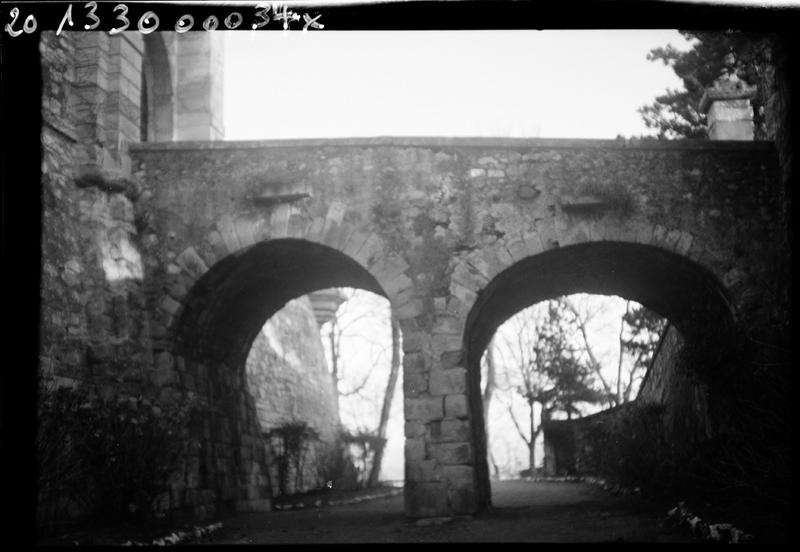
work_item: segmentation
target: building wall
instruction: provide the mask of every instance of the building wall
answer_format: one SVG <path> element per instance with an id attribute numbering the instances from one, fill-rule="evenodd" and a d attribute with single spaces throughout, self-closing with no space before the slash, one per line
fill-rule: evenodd
<path id="1" fill-rule="evenodd" d="M 317 475 L 316 468 L 323 459 L 321 453 L 325 446 L 316 446 L 322 443 L 332 444 L 336 441 L 339 428 L 338 397 L 327 365 L 317 322 L 314 317 L 310 302 L 306 296 L 288 302 L 284 308 L 269 319 L 254 341 L 247 360 L 247 378 L 250 391 L 254 398 L 262 431 L 268 431 L 287 423 L 302 421 L 319 434 L 319 442 L 312 443 L 306 458 L 303 480 L 304 486 L 294 491 L 308 490 L 315 486 Z M 277 489 L 277 472 L 274 466 L 270 471 L 273 490 Z"/>
<path id="2" fill-rule="evenodd" d="M 193 380 L 179 374 L 179 361 L 170 352 L 147 305 L 162 292 L 162 283 L 152 279 L 154 267 L 141 252 L 158 244 L 172 258 L 169 235 L 157 236 L 147 230 L 155 212 L 149 210 L 148 192 L 139 175 L 132 173 L 128 145 L 140 141 L 140 107 L 143 66 L 148 74 L 151 139 L 169 140 L 182 136 L 222 138 L 221 37 L 220 33 L 190 33 L 190 39 L 173 33 L 155 33 L 144 38 L 138 31 L 113 36 L 98 32 L 42 32 L 40 41 L 42 84 L 42 264 L 39 374 L 55 384 L 93 386 L 105 398 L 144 395 L 163 401 L 182 403 L 196 391 Z M 332 440 L 338 420 L 334 386 L 323 374 L 327 370 L 317 324 L 306 300 L 301 299 L 271 321 L 256 342 L 251 365 L 252 393 L 259 396 L 259 418 L 265 428 L 288 417 L 307 420 L 328 441 Z M 200 516 L 211 514 L 219 497 L 202 491 L 197 466 L 214 459 L 198 455 L 188 459 L 164 508 L 186 508 Z M 254 463 L 264 462 L 264 444 L 253 443 Z M 270 485 L 262 484 L 265 490 L 261 507 L 269 505 Z M 227 499 L 243 498 L 229 492 Z"/>

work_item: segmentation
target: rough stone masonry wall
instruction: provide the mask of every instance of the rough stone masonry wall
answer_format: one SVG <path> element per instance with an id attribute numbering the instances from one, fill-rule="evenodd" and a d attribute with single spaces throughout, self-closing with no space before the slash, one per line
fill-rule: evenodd
<path id="1" fill-rule="evenodd" d="M 286 423 L 302 421 L 319 434 L 319 442 L 312 442 L 305 463 L 302 488 L 290 487 L 291 491 L 300 492 L 316 486 L 317 466 L 323 460 L 322 451 L 337 440 L 339 426 L 338 397 L 327 365 L 317 322 L 307 296 L 286 303 L 284 308 L 270 318 L 254 341 L 247 360 L 247 377 L 250 391 L 254 398 L 260 424 L 264 432 Z M 278 489 L 277 470 L 273 463 L 270 471 L 273 493 Z"/>
<path id="2" fill-rule="evenodd" d="M 41 331 L 41 371 L 63 383 L 79 381 L 99 383 L 104 396 L 120 394 L 125 386 L 134 394 L 148 384 L 151 364 L 148 319 L 142 287 L 143 271 L 134 217 L 135 194 L 127 185 L 110 186 L 101 179 L 87 178 L 83 168 L 87 160 L 84 140 L 87 132 L 98 130 L 82 117 L 91 108 L 82 104 L 89 97 L 96 99 L 103 92 L 88 78 L 85 63 L 96 67 L 96 61 L 87 60 L 79 52 L 81 44 L 76 33 L 65 33 L 58 37 L 47 31 L 41 41 L 43 89 L 42 240 Z M 107 151 L 106 133 L 95 134 L 100 151 Z"/>
<path id="3" fill-rule="evenodd" d="M 644 381 L 634 402 L 621 407 L 609 409 L 587 417 L 574 420 L 552 421 L 544 428 L 545 452 L 545 464 L 551 475 L 568 472 L 595 476 L 608 477 L 612 474 L 598 472 L 596 465 L 581 465 L 581 457 L 586 458 L 592 454 L 593 434 L 597 427 L 622 427 L 628 417 L 640 415 L 637 410 L 630 408 L 634 403 L 639 406 L 654 405 L 664 408 L 660 415 L 665 433 L 663 437 L 675 451 L 687 450 L 712 437 L 715 431 L 713 418 L 709 415 L 708 402 L 708 386 L 698 380 L 695 368 L 685 354 L 686 341 L 671 324 L 663 334 Z"/>
<path id="4" fill-rule="evenodd" d="M 769 241 L 779 227 L 771 221 L 775 208 L 774 152 L 766 145 L 693 143 L 639 145 L 612 141 L 390 139 L 226 143 L 181 143 L 137 147 L 136 163 L 151 195 L 151 211 L 165 214 L 154 218 L 152 231 L 162 242 L 144 253 L 157 272 L 153 280 L 169 290 L 154 307 L 168 329 L 193 283 L 222 264 L 255 255 L 265 240 L 288 237 L 324 244 L 355 260 L 378 280 L 400 320 L 404 338 L 404 384 L 406 429 L 406 511 L 415 517 L 475 512 L 480 498 L 475 494 L 476 452 L 464 354 L 464 321 L 479 292 L 502 270 L 531 255 L 579 243 L 605 240 L 641 243 L 673 251 L 708 269 L 722 281 L 745 328 L 751 309 L 769 309 L 760 294 L 769 278 L 770 259 L 783 253 Z M 256 200 L 282 194 L 295 198 L 294 204 Z"/>
<path id="5" fill-rule="evenodd" d="M 145 231 L 154 212 L 148 211 L 138 179 L 129 174 L 128 144 L 138 139 L 142 35 L 136 32 L 110 37 L 105 33 L 45 33 L 41 33 L 42 109 L 42 271 L 40 313 L 40 374 L 55 384 L 93 386 L 106 398 L 144 395 L 178 403 L 198 389 L 177 375 L 177 360 L 158 340 L 154 341 L 147 295 L 159 291 L 158 282 L 151 286 L 152 268 L 140 252 L 148 246 L 141 241 L 153 238 Z M 186 459 L 182 472 L 174 476 L 169 500 L 159 507 L 189 510 L 200 516 L 211 514 L 220 496 L 209 492 L 199 477 L 201 462 L 214 463 L 213 450 Z M 327 398 L 313 405 L 318 409 L 330 403 L 331 388 L 319 392 Z M 257 462 L 263 462 L 263 443 L 252 443 Z M 307 327 L 309 339 L 316 338 L 319 348 L 319 333 Z M 268 485 L 257 477 L 249 485 Z M 183 51 L 190 52 L 196 45 L 188 42 Z M 301 320 L 308 321 L 308 313 L 302 312 Z M 313 369 L 320 371 L 325 359 Z"/>
<path id="6" fill-rule="evenodd" d="M 664 405 L 663 418 L 668 439 L 675 443 L 695 443 L 712 437 L 714 433 L 714 421 L 710 418 L 708 408 L 708 386 L 696 378 L 696 367 L 692 366 L 686 354 L 686 341 L 673 326 L 668 326 L 660 341 L 652 362 L 636 400 L 643 404 Z"/>

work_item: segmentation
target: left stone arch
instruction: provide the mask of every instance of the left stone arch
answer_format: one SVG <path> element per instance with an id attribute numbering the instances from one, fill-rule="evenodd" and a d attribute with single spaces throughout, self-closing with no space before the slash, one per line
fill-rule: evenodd
<path id="1" fill-rule="evenodd" d="M 203 238 L 187 246 L 167 265 L 165 290 L 157 304 L 157 320 L 163 336 L 155 351 L 160 382 L 197 395 L 205 412 L 204 427 L 195 429 L 203 448 L 197 459 L 190 462 L 194 492 L 207 493 L 209 504 L 234 500 L 238 508 L 259 509 L 269 502 L 269 492 L 259 455 L 263 455 L 255 404 L 247 389 L 245 367 L 250 346 L 266 320 L 290 300 L 316 290 L 331 287 L 357 287 L 387 297 L 404 330 L 420 310 L 407 272 L 409 265 L 402 256 L 387 252 L 381 236 L 345 221 L 346 210 L 341 203 L 333 203 L 323 215 L 302 220 L 286 206 L 277 206 L 267 217 L 233 216 L 221 218 Z"/>

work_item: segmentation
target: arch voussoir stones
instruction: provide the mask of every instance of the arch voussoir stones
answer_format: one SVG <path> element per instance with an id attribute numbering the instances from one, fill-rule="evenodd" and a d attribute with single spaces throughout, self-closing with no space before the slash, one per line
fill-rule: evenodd
<path id="1" fill-rule="evenodd" d="M 290 204 L 280 204 L 273 207 L 269 215 L 268 234 L 262 238 L 278 239 L 293 236 L 290 223 L 294 213 L 294 207 Z"/>

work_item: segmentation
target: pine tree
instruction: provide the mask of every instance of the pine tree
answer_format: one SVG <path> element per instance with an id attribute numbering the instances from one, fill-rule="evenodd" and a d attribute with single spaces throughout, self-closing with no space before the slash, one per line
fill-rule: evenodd
<path id="1" fill-rule="evenodd" d="M 683 80 L 684 90 L 668 89 L 665 94 L 658 96 L 652 104 L 640 107 L 639 111 L 647 127 L 657 129 L 659 138 L 704 138 L 708 136 L 705 116 L 699 109 L 699 104 L 705 90 L 713 85 L 716 80 L 727 74 L 734 74 L 741 80 L 758 87 L 758 92 L 752 102 L 754 110 L 755 139 L 765 139 L 763 75 L 771 61 L 772 36 L 736 31 L 713 31 L 709 32 L 681 31 L 682 36 L 695 41 L 689 51 L 680 51 L 670 44 L 651 50 L 646 59 L 653 61 L 661 61 L 672 68 L 676 75 Z"/>

